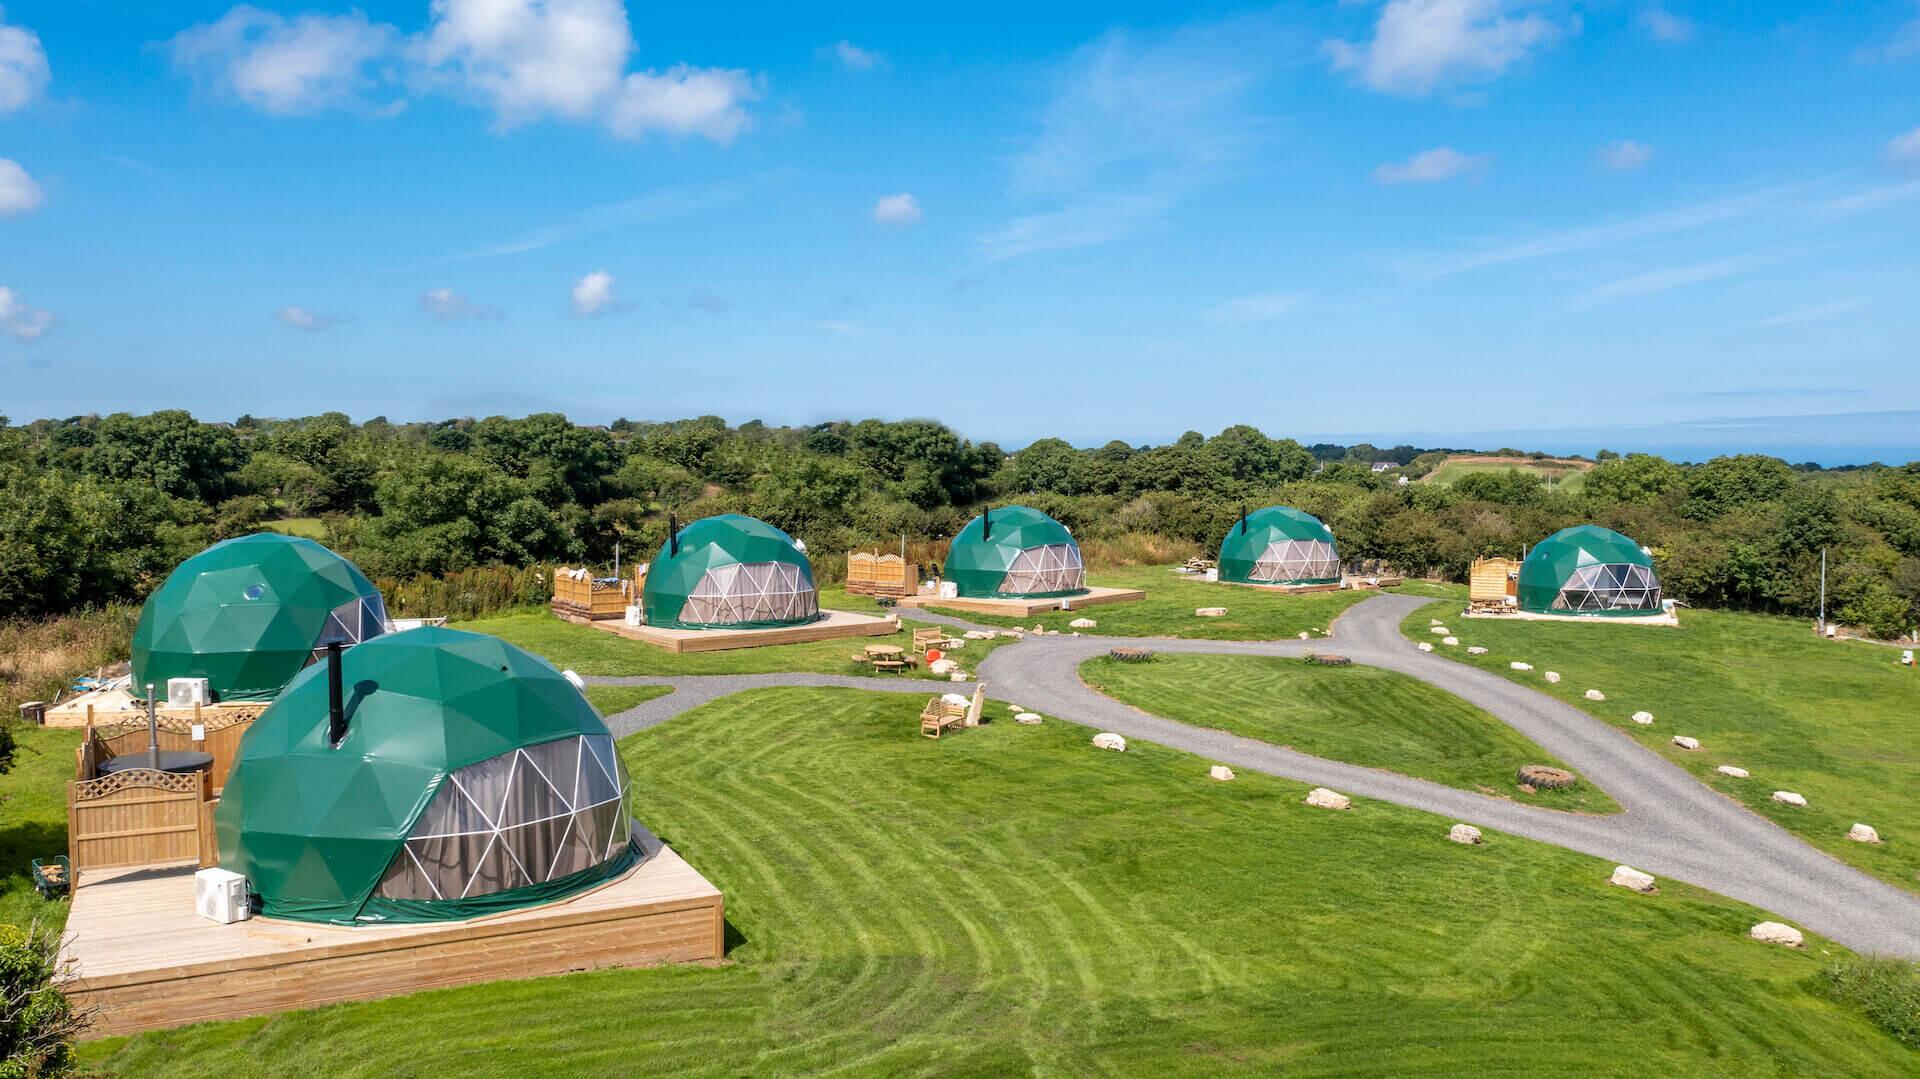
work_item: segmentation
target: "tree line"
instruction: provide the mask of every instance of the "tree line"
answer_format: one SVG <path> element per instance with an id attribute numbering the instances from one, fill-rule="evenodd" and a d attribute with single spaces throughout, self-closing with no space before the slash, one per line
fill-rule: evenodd
<path id="1" fill-rule="evenodd" d="M 1818 554 L 1829 551 L 1829 609 L 1840 619 L 1892 637 L 1920 623 L 1920 462 L 1832 471 L 1751 454 L 1688 463 L 1601 451 L 1579 490 L 1549 489 L 1530 471 L 1473 472 L 1449 484 L 1414 482 L 1445 459 L 1447 450 L 1300 443 L 1239 424 L 1209 437 L 1192 431 L 1165 445 L 1077 447 L 1050 437 L 1011 452 L 992 442 L 972 442 L 934 420 L 863 420 L 780 427 L 711 417 L 584 427 L 556 414 L 401 424 L 340 414 L 208 423 L 179 410 L 0 424 L 0 617 L 35 616 L 143 597 L 179 561 L 212 541 L 275 526 L 314 534 L 377 577 L 439 577 L 483 566 L 610 561 L 617 543 L 630 561 L 649 557 L 665 539 L 668 514 L 750 513 L 805 539 L 818 559 L 854 546 L 950 538 L 986 502 L 1022 500 L 1062 519 L 1085 544 L 1150 536 L 1209 551 L 1242 509 L 1283 502 L 1316 514 L 1333 528 L 1346 559 L 1380 559 L 1407 573 L 1461 578 L 1476 556 L 1513 555 L 1560 527 L 1590 521 L 1615 528 L 1651 547 L 1668 594 L 1697 605 L 1811 615 L 1818 601 Z"/>

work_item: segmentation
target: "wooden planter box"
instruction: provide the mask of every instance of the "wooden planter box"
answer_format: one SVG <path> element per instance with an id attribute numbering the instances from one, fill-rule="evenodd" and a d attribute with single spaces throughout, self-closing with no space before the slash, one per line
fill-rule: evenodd
<path id="1" fill-rule="evenodd" d="M 572 570 L 562 567 L 555 572 L 552 606 L 558 610 L 592 620 L 623 619 L 626 607 L 633 603 L 638 591 L 622 580 L 575 579 Z"/>

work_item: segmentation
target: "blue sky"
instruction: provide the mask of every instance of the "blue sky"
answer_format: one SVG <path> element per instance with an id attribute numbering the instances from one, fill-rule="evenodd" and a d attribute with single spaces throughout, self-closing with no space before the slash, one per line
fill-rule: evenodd
<path id="1" fill-rule="evenodd" d="M 1556 449 L 1749 446 L 1833 461 L 1920 453 L 1920 4 L 1585 4 L 1418 0 L 1295 7 L 977 4 L 938 14 L 877 5 L 629 8 L 615 0 L 455 0 L 310 6 L 6 0 L 0 21 L 0 411 L 15 418 L 185 406 L 206 417 L 345 411 L 400 419 L 560 409 L 584 422 L 708 413 L 781 422 L 931 414 L 975 437 L 1161 440 L 1242 421 L 1301 438 L 1498 438 Z"/>

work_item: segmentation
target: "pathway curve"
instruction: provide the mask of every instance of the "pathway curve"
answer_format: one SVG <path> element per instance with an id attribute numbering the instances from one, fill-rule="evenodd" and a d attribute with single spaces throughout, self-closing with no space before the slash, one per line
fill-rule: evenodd
<path id="1" fill-rule="evenodd" d="M 1142 638 L 1034 636 L 990 653 L 978 670 L 997 699 L 1017 701 L 1064 720 L 1157 743 L 1234 766 L 1428 811 L 1444 817 L 1546 842 L 1690 883 L 1768 910 L 1859 951 L 1920 957 L 1920 898 L 1846 865 L 1695 780 L 1691 775 L 1617 729 L 1551 697 L 1488 672 L 1418 650 L 1398 629 L 1405 616 L 1430 600 L 1419 596 L 1383 595 L 1351 607 L 1333 626 L 1339 652 L 1360 663 L 1409 675 L 1472 703 L 1530 738 L 1612 796 L 1626 811 L 1617 815 L 1591 816 L 1539 808 L 1406 776 L 1312 756 L 1244 737 L 1154 716 L 1102 695 L 1080 681 L 1080 664 L 1118 644 L 1142 644 Z M 648 727 L 723 695 L 775 686 L 836 686 L 919 694 L 932 693 L 941 683 L 796 673 L 790 674 L 589 678 L 595 684 L 668 684 L 677 690 L 608 719 L 617 736 Z M 1256 642 L 1153 638 L 1145 643 L 1160 652 L 1292 656 L 1327 647 L 1327 640 Z"/>

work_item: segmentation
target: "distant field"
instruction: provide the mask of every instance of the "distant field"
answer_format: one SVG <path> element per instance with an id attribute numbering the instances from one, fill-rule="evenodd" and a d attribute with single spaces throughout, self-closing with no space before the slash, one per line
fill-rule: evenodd
<path id="1" fill-rule="evenodd" d="M 325 527 L 321 519 L 316 517 L 300 517 L 268 522 L 264 526 L 273 531 L 288 535 L 319 541 L 325 540 Z"/>
<path id="2" fill-rule="evenodd" d="M 1593 467 L 1590 462 L 1560 459 L 1537 460 L 1529 458 L 1496 457 L 1481 455 L 1462 455 L 1449 458 L 1420 481 L 1449 485 L 1470 474 L 1484 472 L 1498 473 L 1513 469 L 1534 474 L 1557 489 L 1574 492 L 1584 487 L 1587 472 Z"/>

